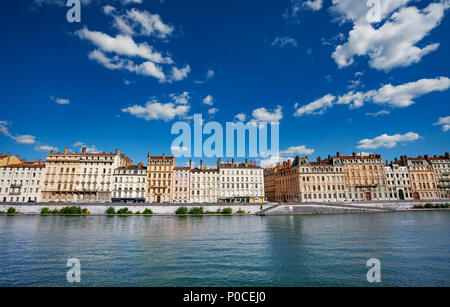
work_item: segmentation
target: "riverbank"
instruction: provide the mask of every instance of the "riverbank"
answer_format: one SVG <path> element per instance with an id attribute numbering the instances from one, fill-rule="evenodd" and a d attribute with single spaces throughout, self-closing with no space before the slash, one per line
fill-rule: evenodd
<path id="1" fill-rule="evenodd" d="M 135 204 L 113 203 L 98 204 L 78 203 L 63 204 L 43 203 L 4 203 L 0 204 L 0 213 L 6 214 L 10 213 L 14 213 L 26 215 L 83 215 L 106 216 L 110 215 L 125 216 L 133 215 L 146 216 L 156 215 L 163 216 L 231 216 L 254 215 L 285 215 L 355 213 L 386 212 L 394 212 L 416 210 L 422 209 L 427 210 L 438 210 L 442 208 L 430 208 L 438 205 L 440 207 L 447 202 L 435 201 L 370 202 L 336 203 L 311 203 L 289 204 L 270 203 L 256 204 L 245 203 L 209 204 Z M 71 208 L 76 210 L 71 212 Z"/>

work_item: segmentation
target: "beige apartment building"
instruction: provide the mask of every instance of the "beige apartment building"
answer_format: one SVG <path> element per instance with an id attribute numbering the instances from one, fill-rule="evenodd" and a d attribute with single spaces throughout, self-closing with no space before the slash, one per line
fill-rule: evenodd
<path id="1" fill-rule="evenodd" d="M 190 200 L 190 167 L 174 167 L 173 182 L 172 184 L 173 188 L 173 202 L 178 203 L 188 203 Z"/>
<path id="2" fill-rule="evenodd" d="M 288 160 L 277 166 L 275 174 L 275 200 L 281 202 L 335 202 L 345 200 L 346 194 L 343 165 L 341 158 L 328 156 L 328 159 L 323 160 L 319 155 L 316 162 L 310 162 L 308 157 L 296 157 L 292 163 Z"/>
<path id="3" fill-rule="evenodd" d="M 424 156 L 420 156 L 412 158 L 405 156 L 401 156 L 400 159 L 401 164 L 408 167 L 410 175 L 412 189 L 413 191 L 413 199 L 418 200 L 430 200 L 439 199 L 439 192 L 437 184 L 436 175 L 431 164 L 427 160 Z"/>
<path id="4" fill-rule="evenodd" d="M 446 155 L 440 156 L 434 155 L 432 158 L 427 155 L 424 156 L 425 158 L 432 167 L 435 173 L 439 194 L 440 199 L 450 199 L 450 155 L 448 152 L 444 154 Z"/>
<path id="5" fill-rule="evenodd" d="M 19 160 L 18 157 L 10 157 L 8 162 L 5 161 L 8 159 L 7 154 L 3 166 L 0 166 L 0 202 L 37 202 L 41 201 L 41 181 L 45 173 L 45 164 L 41 160 L 33 162 L 28 162 L 24 160 Z M 0 159 L 2 159 L 1 154 Z"/>
<path id="6" fill-rule="evenodd" d="M 146 202 L 153 203 L 169 203 L 173 202 L 172 185 L 172 178 L 175 165 L 175 157 L 171 157 L 164 154 L 161 156 L 151 156 L 149 152 L 148 156 L 147 167 L 147 185 Z"/>
<path id="7" fill-rule="evenodd" d="M 50 152 L 46 160 L 46 172 L 41 184 L 42 198 L 42 202 L 110 202 L 113 181 L 114 169 L 132 164 L 132 161 L 123 154 L 117 149 L 114 153 L 88 153 L 84 146 L 81 153 L 71 153 L 65 148 L 63 153 L 58 153 Z"/>
<path id="8" fill-rule="evenodd" d="M 355 201 L 389 200 L 389 191 L 387 185 L 387 180 L 385 170 L 385 166 L 380 155 L 368 154 L 370 155 L 358 155 L 354 153 L 350 156 L 340 156 L 340 153 L 337 153 L 337 157 L 341 159 L 344 167 L 345 183 L 347 190 L 347 199 Z"/>

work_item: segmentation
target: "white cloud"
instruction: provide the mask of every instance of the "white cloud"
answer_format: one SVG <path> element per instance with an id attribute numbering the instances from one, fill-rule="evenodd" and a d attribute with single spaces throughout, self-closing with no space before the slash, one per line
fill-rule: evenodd
<path id="1" fill-rule="evenodd" d="M 196 80 L 193 82 L 197 84 L 201 84 L 205 83 L 215 76 L 215 71 L 211 69 L 208 69 L 206 73 L 205 79 L 203 80 Z"/>
<path id="2" fill-rule="evenodd" d="M 413 132 L 409 132 L 405 134 L 396 134 L 391 136 L 386 134 L 381 135 L 372 139 L 364 139 L 358 142 L 357 148 L 368 149 L 376 149 L 381 147 L 390 148 L 395 147 L 398 143 L 402 143 L 414 141 L 419 139 L 420 135 Z"/>
<path id="3" fill-rule="evenodd" d="M 272 48 L 273 46 L 284 47 L 289 44 L 290 45 L 294 47 L 296 47 L 298 46 L 297 42 L 294 38 L 288 37 L 276 37 L 272 43 L 271 44 Z"/>
<path id="4" fill-rule="evenodd" d="M 57 152 L 58 150 L 58 148 L 53 146 L 47 145 L 40 145 L 35 148 L 36 151 L 48 152 L 52 151 Z"/>
<path id="5" fill-rule="evenodd" d="M 70 104 L 70 100 L 68 99 L 59 98 L 51 96 L 51 98 L 50 96 L 51 100 L 55 101 L 57 104 L 64 105 Z"/>
<path id="6" fill-rule="evenodd" d="M 186 91 L 182 93 L 178 95 L 177 95 L 173 93 L 169 95 L 173 100 L 176 104 L 188 104 L 190 99 L 191 99 L 189 92 L 186 92 Z"/>
<path id="7" fill-rule="evenodd" d="M 160 103 L 155 100 L 151 100 L 144 105 L 135 105 L 122 109 L 122 113 L 128 113 L 137 117 L 142 118 L 146 120 L 161 120 L 168 121 L 173 120 L 176 116 L 181 117 L 186 116 L 190 108 L 189 105 L 177 105 L 173 103 Z"/>
<path id="8" fill-rule="evenodd" d="M 367 116 L 371 116 L 376 117 L 383 115 L 387 115 L 391 113 L 389 110 L 382 110 L 372 113 L 366 113 Z"/>
<path id="9" fill-rule="evenodd" d="M 294 19 L 298 18 L 299 12 L 303 10 L 310 10 L 317 11 L 321 9 L 323 5 L 323 0 L 308 0 L 301 2 L 303 1 L 297 0 L 291 0 L 291 3 L 288 9 L 287 8 L 285 12 L 283 15 L 284 18 L 289 19 Z"/>
<path id="10" fill-rule="evenodd" d="M 424 79 L 395 86 L 388 84 L 383 86 L 377 90 L 372 90 L 365 92 L 358 92 L 350 91 L 338 97 L 328 94 L 321 98 L 315 101 L 297 108 L 298 104 L 294 104 L 296 111 L 293 115 L 297 117 L 312 114 L 323 114 L 326 110 L 334 105 L 348 105 L 352 109 L 362 107 L 365 103 L 369 102 L 377 104 L 384 104 L 394 108 L 395 107 L 402 108 L 407 107 L 415 103 L 414 100 L 419 97 L 426 94 L 437 91 L 444 91 L 450 88 L 450 79 L 446 77 L 438 77 L 434 79 Z"/>
<path id="11" fill-rule="evenodd" d="M 78 141 L 71 146 L 76 149 L 80 152 L 81 152 L 83 147 L 86 147 L 86 152 L 89 153 L 98 153 L 102 152 L 98 149 L 97 149 L 96 145 L 88 145 L 83 142 Z"/>
<path id="12" fill-rule="evenodd" d="M 432 124 L 435 125 L 442 125 L 442 131 L 444 131 L 445 132 L 450 130 L 450 116 L 446 116 L 448 117 L 440 117 L 437 123 Z"/>
<path id="13" fill-rule="evenodd" d="M 422 79 L 415 82 L 411 82 L 397 86 L 393 86 L 390 84 L 385 85 L 377 91 L 373 98 L 373 102 L 381 104 L 387 104 L 393 107 L 406 107 L 414 104 L 413 98 L 414 99 L 430 92 L 447 90 L 450 86 L 450 79 L 446 77 L 441 77 L 433 79 Z"/>
<path id="14" fill-rule="evenodd" d="M 243 122 L 245 122 L 246 118 L 246 114 L 242 113 L 240 113 L 236 115 L 235 118 L 240 121 Z"/>
<path id="15" fill-rule="evenodd" d="M 171 149 L 172 153 L 179 153 L 188 152 L 189 150 L 190 149 L 184 146 L 172 146 Z"/>
<path id="16" fill-rule="evenodd" d="M 169 57 L 164 57 L 158 52 L 154 51 L 152 46 L 150 46 L 145 43 L 137 43 L 129 36 L 123 35 L 119 35 L 112 37 L 107 34 L 97 31 L 91 31 L 86 28 L 83 28 L 75 33 L 82 39 L 88 40 L 103 51 L 131 57 L 137 57 L 157 63 L 171 64 L 174 61 Z"/>
<path id="17" fill-rule="evenodd" d="M 287 150 L 281 151 L 282 156 L 283 155 L 309 155 L 313 153 L 314 153 L 315 150 L 313 149 L 307 149 L 305 145 L 301 145 L 299 146 L 295 146 L 289 147 Z"/>
<path id="18" fill-rule="evenodd" d="M 173 68 L 172 66 L 172 73 L 171 80 L 176 81 L 180 81 L 186 78 L 189 73 L 191 69 L 189 65 L 187 65 L 183 68 L 180 68 L 180 69 L 174 66 Z"/>
<path id="19" fill-rule="evenodd" d="M 278 104 L 277 108 L 272 111 L 268 110 L 264 107 L 263 107 L 253 110 L 252 115 L 254 120 L 258 121 L 269 122 L 278 122 L 283 118 L 282 111 L 282 107 Z"/>
<path id="20" fill-rule="evenodd" d="M 319 115 L 324 113 L 326 109 L 332 106 L 334 101 L 336 97 L 330 94 L 327 94 L 321 98 L 310 103 L 302 106 L 295 111 L 294 115 L 295 117 L 299 117 L 305 115 L 313 114 L 317 114 Z"/>
<path id="21" fill-rule="evenodd" d="M 306 0 L 308 1 L 304 1 L 304 6 L 314 11 L 320 10 L 322 8 L 323 4 L 323 0 Z"/>
<path id="22" fill-rule="evenodd" d="M 203 102 L 204 104 L 212 106 L 214 102 L 214 99 L 212 95 L 210 95 L 206 96 L 203 100 Z"/>
<path id="23" fill-rule="evenodd" d="M 351 20 L 354 24 L 353 28 L 349 33 L 347 43 L 337 46 L 332 56 L 340 68 L 353 64 L 355 56 L 369 56 L 369 66 L 376 69 L 388 71 L 396 67 L 404 67 L 420 61 L 422 57 L 438 48 L 439 44 L 433 43 L 421 48 L 415 45 L 429 34 L 431 30 L 439 25 L 444 15 L 445 10 L 449 7 L 448 2 L 432 3 L 422 10 L 412 6 L 403 7 L 409 0 L 388 0 L 380 2 L 382 6 L 382 19 L 389 17 L 379 28 L 375 28 L 368 22 L 367 13 L 371 8 L 367 6 L 364 1 L 348 0 L 334 0 L 331 10 L 337 13 L 342 22 Z"/>
<path id="24" fill-rule="evenodd" d="M 212 115 L 216 114 L 219 110 L 218 108 L 212 108 L 208 110 L 208 114 Z"/>
<path id="25" fill-rule="evenodd" d="M 30 145 L 36 143 L 36 137 L 31 135 L 14 135 L 10 132 L 8 127 L 10 123 L 6 121 L 0 121 L 0 133 L 1 133 L 6 136 L 15 141 L 16 143 Z"/>

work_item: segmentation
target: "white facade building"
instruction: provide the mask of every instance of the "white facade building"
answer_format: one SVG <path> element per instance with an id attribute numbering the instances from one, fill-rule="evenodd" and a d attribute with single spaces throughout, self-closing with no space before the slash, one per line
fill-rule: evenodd
<path id="1" fill-rule="evenodd" d="M 40 194 L 41 196 L 40 189 L 41 181 L 45 173 L 45 164 L 40 161 L 38 162 L 22 162 L 19 164 L 14 164 L 0 167 L 0 202 L 39 202 L 41 199 Z"/>
<path id="2" fill-rule="evenodd" d="M 112 202 L 145 202 L 145 198 L 146 180 L 147 170 L 142 163 L 137 164 L 139 165 L 135 165 L 120 167 L 114 170 L 114 175 L 112 197 Z"/>
<path id="3" fill-rule="evenodd" d="M 220 174 L 220 201 L 225 202 L 245 202 L 250 203 L 259 202 L 263 202 L 265 197 L 264 188 L 264 170 L 252 163 L 249 164 L 247 158 L 245 163 L 236 163 L 234 158 L 231 163 L 221 163 L 220 158 L 217 163 Z"/>
<path id="4" fill-rule="evenodd" d="M 389 191 L 389 198 L 393 200 L 409 200 L 413 199 L 413 194 L 410 177 L 409 175 L 409 171 L 408 167 L 404 166 L 400 166 L 399 164 L 394 163 L 390 166 L 385 166 L 385 170 L 387 182 L 387 186 Z"/>
<path id="5" fill-rule="evenodd" d="M 220 177 L 218 169 L 204 169 L 202 163 L 200 169 L 191 169 L 190 186 L 191 194 L 190 203 L 218 203 L 220 196 Z"/>

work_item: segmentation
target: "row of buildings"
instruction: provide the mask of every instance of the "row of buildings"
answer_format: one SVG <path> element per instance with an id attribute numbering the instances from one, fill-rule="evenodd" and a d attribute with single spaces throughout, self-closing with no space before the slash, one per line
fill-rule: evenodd
<path id="1" fill-rule="evenodd" d="M 199 167 L 194 168 L 190 162 L 188 167 L 177 167 L 173 156 L 153 156 L 148 153 L 147 164 L 139 163 L 134 165 L 132 160 L 118 150 L 113 153 L 88 153 L 84 147 L 81 153 L 69 152 L 66 147 L 62 153 L 51 152 L 47 157 L 45 163 L 41 160 L 32 162 L 21 159 L 17 156 L 0 154 L 0 202 L 84 202 L 93 203 L 116 202 L 181 203 L 239 202 L 256 203 L 265 201 L 288 202 L 329 202 L 387 200 L 429 200 L 450 198 L 450 158 L 448 153 L 442 156 L 419 156 L 414 158 L 403 156 L 391 162 L 383 161 L 380 155 L 359 155 L 355 153 L 349 156 L 341 156 L 339 152 L 334 156 L 329 156 L 325 159 L 318 157 L 316 161 L 311 161 L 306 157 L 300 157 L 280 163 L 276 167 L 263 169 L 247 159 L 242 163 L 218 160 L 215 168 L 207 168 L 201 161 Z"/>
<path id="2" fill-rule="evenodd" d="M 325 159 L 318 157 L 316 161 L 309 161 L 308 157 L 300 157 L 280 163 L 276 167 L 265 169 L 264 173 L 265 183 L 265 193 L 267 200 L 281 202 L 325 202 L 393 200 L 427 200 L 450 199 L 450 157 L 448 152 L 443 156 L 426 156 L 411 157 L 403 156 L 391 162 L 383 161 L 381 155 L 359 155 L 354 153 L 350 156 L 341 156 L 339 152 L 334 156 L 329 156 Z"/>
<path id="3" fill-rule="evenodd" d="M 10 155 L 0 155 L 0 202 L 82 202 L 93 203 L 116 202 L 180 203 L 191 203 L 240 202 L 257 203 L 265 201 L 264 188 L 264 171 L 253 162 L 237 163 L 233 158 L 231 163 L 224 163 L 218 159 L 216 168 L 208 168 L 201 162 L 199 168 L 193 168 L 191 163 L 186 167 L 176 167 L 175 158 L 167 155 L 153 156 L 148 154 L 146 167 L 142 162 L 134 166 L 132 160 L 118 150 L 113 153 L 88 153 L 84 147 L 81 153 L 71 153 L 65 148 L 63 153 L 51 152 L 47 157 L 45 163 L 41 161 L 29 162 Z"/>

